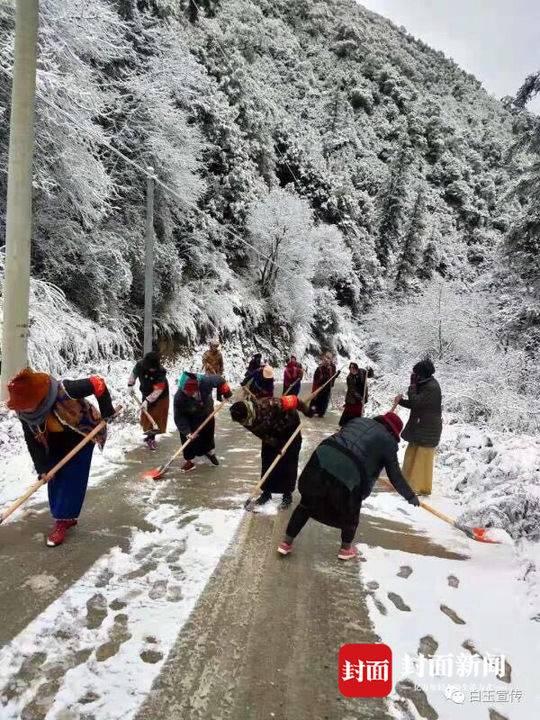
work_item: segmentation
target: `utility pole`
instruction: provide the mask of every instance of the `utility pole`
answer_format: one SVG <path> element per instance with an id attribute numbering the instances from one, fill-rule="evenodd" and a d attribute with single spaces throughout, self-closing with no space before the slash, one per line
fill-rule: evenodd
<path id="1" fill-rule="evenodd" d="M 153 275 L 154 253 L 154 167 L 147 167 L 147 194 L 146 199 L 147 203 L 146 222 L 145 265 L 145 290 L 144 313 L 144 332 L 143 349 L 145 354 L 152 350 L 153 300 Z"/>
<path id="2" fill-rule="evenodd" d="M 30 259 L 32 224 L 32 177 L 34 134 L 34 117 L 39 0 L 16 0 L 16 26 L 10 126 L 6 226 L 6 252 L 3 302 L 1 397 L 6 398 L 8 380 L 27 365 L 28 326 L 30 279 Z"/>

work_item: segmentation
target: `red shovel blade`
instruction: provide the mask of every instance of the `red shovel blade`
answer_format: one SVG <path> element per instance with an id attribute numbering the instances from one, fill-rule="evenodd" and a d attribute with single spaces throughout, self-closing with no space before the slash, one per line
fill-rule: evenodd
<path id="1" fill-rule="evenodd" d="M 490 537 L 489 530 L 488 528 L 483 528 L 478 527 L 474 528 L 471 528 L 472 537 L 476 540 L 480 542 L 489 543 L 499 544 L 500 541 Z"/>
<path id="2" fill-rule="evenodd" d="M 502 533 L 506 535 L 506 533 L 495 528 L 471 527 L 456 523 L 456 527 L 464 532 L 469 537 L 479 542 L 495 544 L 500 544 L 505 542 L 504 539 L 497 537 L 498 533 Z"/>
<path id="3" fill-rule="evenodd" d="M 141 477 L 143 478 L 141 479 L 148 479 L 157 480 L 161 478 L 163 473 L 162 472 L 161 468 L 155 468 L 144 472 Z"/>

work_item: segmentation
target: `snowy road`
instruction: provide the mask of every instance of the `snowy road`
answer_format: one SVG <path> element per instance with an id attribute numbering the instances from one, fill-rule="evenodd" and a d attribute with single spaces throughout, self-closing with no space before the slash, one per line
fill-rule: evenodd
<path id="1" fill-rule="evenodd" d="M 174 436 L 165 439 L 156 457 L 140 449 L 127 454 L 126 464 L 91 490 L 81 526 L 66 545 L 51 552 L 42 546 L 47 514 L 40 507 L 2 528 L 2 623 L 0 627 L 0 718 L 5 719 L 93 720 L 203 718 L 302 720 L 309 718 L 401 718 L 529 720 L 540 706 L 532 668 L 538 663 L 539 625 L 528 620 L 515 581 L 513 548 L 478 545 L 386 491 L 377 492 L 365 503 L 358 542 L 367 562 L 339 565 L 336 559 L 337 532 L 310 522 L 289 558 L 280 559 L 274 551 L 289 513 L 244 514 L 240 507 L 249 485 L 257 481 L 258 451 L 255 441 L 223 413 L 219 418 L 218 454 L 223 462 L 217 470 L 206 464 L 185 477 L 176 470 L 162 483 L 140 482 L 141 469 L 159 463 L 177 445 Z M 373 642 L 381 639 L 393 649 L 395 691 L 387 705 L 381 700 L 348 700 L 339 695 L 336 685 L 338 647 L 345 642 Z M 335 414 L 322 422 L 310 421 L 305 433 L 304 457 L 335 424 Z M 504 655 L 503 673 L 482 675 L 489 657 Z"/>

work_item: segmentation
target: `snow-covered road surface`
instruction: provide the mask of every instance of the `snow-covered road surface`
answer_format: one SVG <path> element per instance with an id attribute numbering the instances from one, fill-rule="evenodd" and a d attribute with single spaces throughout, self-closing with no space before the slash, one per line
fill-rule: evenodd
<path id="1" fill-rule="evenodd" d="M 178 444 L 174 435 L 165 438 L 155 456 L 140 448 L 129 453 L 113 474 L 106 465 L 92 488 L 80 527 L 63 547 L 48 551 L 42 541 L 49 522 L 44 506 L 36 505 L 3 528 L 0 567 L 4 580 L 0 593 L 4 619 L 0 634 L 0 717 L 4 720 L 110 720 L 172 717 L 297 720 L 312 718 L 426 718 L 490 720 L 532 718 L 539 701 L 534 682 L 538 653 L 540 624 L 531 621 L 525 591 L 516 580 L 517 561 L 512 547 L 480 545 L 382 488 L 366 502 L 357 539 L 367 562 L 337 564 L 338 531 L 309 522 L 290 558 L 278 558 L 275 550 L 288 516 L 270 505 L 260 517 L 242 512 L 243 500 L 258 477 L 259 460 L 257 442 L 222 413 L 219 419 L 218 450 L 220 468 L 203 465 L 185 477 L 176 466 L 162 483 L 141 482 L 140 472 L 165 460 Z M 337 692 L 337 650 L 344 642 L 375 642 L 378 638 L 393 648 L 395 690 L 389 702 L 346 700 Z M 336 424 L 335 411 L 322 422 L 314 419 L 305 425 L 303 459 Z M 468 677 L 464 673 L 481 672 L 490 655 L 505 655 L 504 677 Z M 455 515 L 451 503 L 434 495 L 432 503 Z M 485 692 L 478 701 L 470 696 L 479 688 Z M 448 677 L 449 656 L 455 665 Z"/>

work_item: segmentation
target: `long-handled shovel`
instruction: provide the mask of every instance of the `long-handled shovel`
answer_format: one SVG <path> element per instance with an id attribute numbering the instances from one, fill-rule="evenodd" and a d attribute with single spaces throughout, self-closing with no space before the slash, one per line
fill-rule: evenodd
<path id="1" fill-rule="evenodd" d="M 366 367 L 364 371 L 365 373 L 362 404 L 362 416 L 364 416 L 365 412 L 366 405 L 368 393 L 368 375 L 369 369 Z"/>
<path id="2" fill-rule="evenodd" d="M 151 425 L 153 430 L 159 430 L 158 425 L 154 419 L 150 414 L 144 407 L 143 409 L 143 403 L 133 394 L 132 396 L 135 401 L 138 405 L 140 409 L 149 421 Z"/>
<path id="3" fill-rule="evenodd" d="M 299 424 L 297 428 L 293 432 L 285 444 L 255 487 L 250 498 L 246 500 L 244 507 L 246 510 L 251 509 L 252 504 L 256 496 L 260 491 L 262 486 L 279 462 L 283 457 L 294 440 L 301 431 L 302 429 L 302 424 Z"/>
<path id="4" fill-rule="evenodd" d="M 255 487 L 250 497 L 246 501 L 244 505 L 244 509 L 250 509 L 254 499 L 260 490 L 262 486 L 279 462 L 283 457 L 297 435 L 301 432 L 302 426 L 301 422 L 291 435 L 270 466 L 261 478 Z M 308 396 L 304 402 L 308 407 L 311 402 L 339 373 L 339 370 L 319 388 Z"/>
<path id="5" fill-rule="evenodd" d="M 189 437 L 172 456 L 166 463 L 157 468 L 152 469 L 143 473 L 143 478 L 157 480 L 161 478 L 172 464 L 189 444 L 197 437 L 200 432 L 220 411 L 225 405 L 227 401 L 222 401 L 214 410 Z"/>
<path id="6" fill-rule="evenodd" d="M 466 526 L 451 517 L 440 511 L 424 501 L 420 500 L 420 507 L 421 507 L 440 519 L 466 534 L 470 538 L 479 542 L 498 544 L 505 542 L 506 538 L 503 538 L 503 532 L 505 536 L 506 532 L 496 528 L 492 529 L 488 528 Z M 385 478 L 381 478 L 388 487 L 394 489 L 391 483 Z M 498 534 L 500 539 L 496 539 Z"/>
<path id="7" fill-rule="evenodd" d="M 107 420 L 102 420 L 92 431 L 85 435 L 83 439 L 60 461 L 47 473 L 37 481 L 20 497 L 9 507 L 4 512 L 0 517 L 0 525 L 24 503 L 42 486 L 52 480 L 59 470 L 63 467 L 85 446 L 97 435 L 100 433 L 107 424 Z M 115 414 L 118 414 L 118 408 Z"/>

